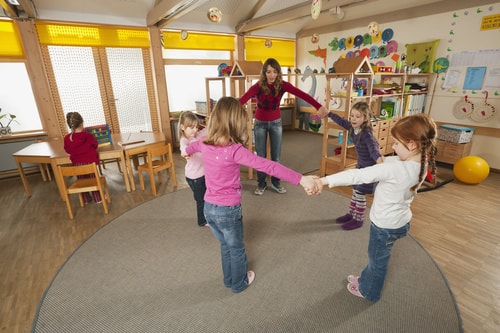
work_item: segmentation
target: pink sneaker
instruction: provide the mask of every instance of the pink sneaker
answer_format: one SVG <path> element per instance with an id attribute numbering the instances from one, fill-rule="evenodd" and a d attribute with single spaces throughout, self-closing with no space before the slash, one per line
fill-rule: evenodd
<path id="1" fill-rule="evenodd" d="M 350 282 L 347 286 L 348 291 L 352 294 L 359 297 L 364 298 L 364 296 L 360 293 L 359 289 L 359 285 L 358 283 Z"/>
<path id="2" fill-rule="evenodd" d="M 347 280 L 349 281 L 347 282 L 359 284 L 358 283 L 359 276 L 353 275 L 348 275 Z"/>
<path id="3" fill-rule="evenodd" d="M 248 284 L 246 285 L 249 285 L 254 281 L 255 277 L 255 272 L 250 270 L 250 271 L 247 272 Z"/>

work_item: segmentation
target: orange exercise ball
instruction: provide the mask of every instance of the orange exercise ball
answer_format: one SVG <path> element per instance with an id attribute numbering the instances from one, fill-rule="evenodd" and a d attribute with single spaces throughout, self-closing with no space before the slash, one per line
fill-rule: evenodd
<path id="1" fill-rule="evenodd" d="M 480 157 L 476 156 L 466 156 L 461 158 L 454 164 L 453 171 L 455 177 L 460 181 L 467 184 L 478 184 L 482 182 L 489 174 L 490 168 L 488 164 L 485 160 Z"/>

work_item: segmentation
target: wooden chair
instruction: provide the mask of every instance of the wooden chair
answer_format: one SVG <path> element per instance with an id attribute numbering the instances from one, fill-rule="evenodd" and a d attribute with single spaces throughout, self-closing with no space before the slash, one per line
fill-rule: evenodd
<path id="1" fill-rule="evenodd" d="M 109 190 L 105 177 L 100 175 L 96 163 L 76 166 L 70 165 L 65 166 L 60 164 L 58 168 L 61 178 L 85 175 L 94 175 L 87 178 L 78 178 L 72 182 L 69 186 L 65 182 L 63 190 L 63 199 L 65 200 L 70 219 L 74 218 L 73 212 L 69 198 L 69 194 L 78 194 L 81 207 L 85 206 L 82 193 L 94 191 L 99 191 L 101 196 L 104 213 L 108 215 L 108 205 L 111 201 Z"/>
<path id="2" fill-rule="evenodd" d="M 155 179 L 154 174 L 158 173 L 159 182 L 162 183 L 162 176 L 161 171 L 166 169 L 167 173 L 167 180 L 168 178 L 168 169 L 171 169 L 173 183 L 176 188 L 177 182 L 171 144 L 167 143 L 168 144 L 156 145 L 148 148 L 147 155 L 145 163 L 138 165 L 138 169 L 140 185 L 142 190 L 144 190 L 144 181 L 143 172 L 149 173 L 152 190 L 152 193 L 155 197 L 157 193 Z"/>

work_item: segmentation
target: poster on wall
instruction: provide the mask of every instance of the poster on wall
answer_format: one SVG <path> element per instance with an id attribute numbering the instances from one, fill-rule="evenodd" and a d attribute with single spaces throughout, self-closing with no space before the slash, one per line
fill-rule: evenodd
<path id="1" fill-rule="evenodd" d="M 478 90 L 482 88 L 482 86 L 486 71 L 487 67 L 470 67 L 468 68 L 467 68 L 463 89 L 468 90 Z"/>
<path id="2" fill-rule="evenodd" d="M 406 63 L 413 68 L 418 68 L 420 73 L 432 73 L 432 65 L 434 61 L 437 47 L 439 43 L 439 39 L 434 41 L 421 43 L 409 44 L 406 45 Z"/>

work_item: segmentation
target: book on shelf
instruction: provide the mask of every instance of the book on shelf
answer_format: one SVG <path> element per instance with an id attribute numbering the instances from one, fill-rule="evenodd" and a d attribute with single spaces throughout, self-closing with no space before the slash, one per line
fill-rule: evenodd
<path id="1" fill-rule="evenodd" d="M 426 96 L 428 95 L 424 94 L 419 94 L 417 95 L 411 94 L 406 96 L 404 104 L 404 111 L 403 116 L 413 115 L 414 114 L 423 113 L 425 110 Z"/>
<path id="2" fill-rule="evenodd" d="M 380 104 L 380 108 L 379 113 L 380 119 L 390 119 L 398 116 L 399 104 L 399 100 L 397 99 L 383 99 Z"/>

